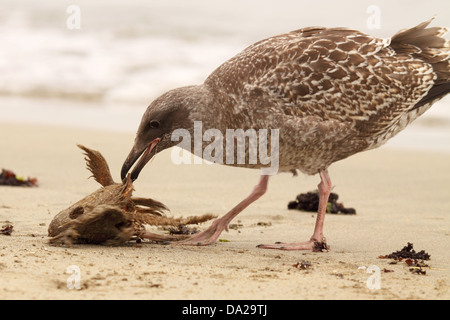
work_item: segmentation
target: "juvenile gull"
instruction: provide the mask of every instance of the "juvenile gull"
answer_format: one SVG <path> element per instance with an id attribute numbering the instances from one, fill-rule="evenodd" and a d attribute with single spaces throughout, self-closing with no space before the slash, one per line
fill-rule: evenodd
<path id="1" fill-rule="evenodd" d="M 265 39 L 250 46 L 217 68 L 202 85 L 183 87 L 167 92 L 152 102 L 143 115 L 132 149 L 122 167 L 121 175 L 123 179 L 136 161 L 131 178 L 136 179 L 142 169 L 154 154 L 179 143 L 171 140 L 172 131 L 179 128 L 188 129 L 193 140 L 194 121 L 202 121 L 203 132 L 214 127 L 225 135 L 226 129 L 279 129 L 279 172 L 298 171 L 312 175 L 319 173 L 321 181 L 318 186 L 320 198 L 316 224 L 312 237 L 306 242 L 261 245 L 262 248 L 275 248 L 288 250 L 315 249 L 318 243 L 324 243 L 323 226 L 326 207 L 332 184 L 327 170 L 331 164 L 359 152 L 379 147 L 427 110 L 433 103 L 442 98 L 450 91 L 449 42 L 443 37 L 447 30 L 443 27 L 427 27 L 432 19 L 413 28 L 401 31 L 389 39 L 379 39 L 358 31 L 341 28 L 310 27 Z M 234 217 L 266 192 L 269 176 L 263 174 L 251 194 L 221 218 L 215 220 L 208 229 L 187 240 L 183 244 L 203 245 L 215 242 Z M 252 164 L 246 162 L 242 167 L 261 168 L 262 163 Z M 247 159 L 249 151 L 246 147 Z"/>

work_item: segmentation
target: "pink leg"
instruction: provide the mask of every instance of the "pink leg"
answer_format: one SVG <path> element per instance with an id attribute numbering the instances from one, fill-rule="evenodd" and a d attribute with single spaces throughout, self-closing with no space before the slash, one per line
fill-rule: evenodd
<path id="1" fill-rule="evenodd" d="M 319 205 L 314 232 L 312 236 L 309 241 L 296 243 L 277 243 L 273 245 L 258 245 L 259 248 L 271 249 L 292 250 L 309 250 L 318 251 L 327 250 L 330 248 L 325 244 L 325 239 L 323 235 L 323 229 L 324 221 L 328 200 L 331 190 L 332 185 L 327 170 L 322 171 L 318 171 L 321 178 L 321 182 L 318 186 L 319 192 Z"/>
<path id="2" fill-rule="evenodd" d="M 268 183 L 269 177 L 268 175 L 262 175 L 258 184 L 256 185 L 251 194 L 232 209 L 225 215 L 222 217 L 213 221 L 212 225 L 206 230 L 193 236 L 193 237 L 184 241 L 178 242 L 173 244 L 190 245 L 206 245 L 216 242 L 223 230 L 228 230 L 228 224 L 241 212 L 252 203 L 261 197 L 266 192 Z"/>

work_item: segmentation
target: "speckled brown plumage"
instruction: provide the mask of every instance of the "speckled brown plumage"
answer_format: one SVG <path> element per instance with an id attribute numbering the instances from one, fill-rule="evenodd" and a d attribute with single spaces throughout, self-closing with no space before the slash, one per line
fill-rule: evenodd
<path id="1" fill-rule="evenodd" d="M 379 39 L 357 31 L 340 28 L 306 28 L 257 42 L 223 64 L 209 76 L 204 85 L 214 97 L 211 105 L 215 123 L 210 127 L 247 128 L 280 128 L 280 171 L 295 169 L 311 174 L 326 168 L 332 163 L 358 152 L 380 146 L 428 109 L 434 101 L 442 97 L 448 92 L 449 70 L 449 43 L 442 37 L 446 28 L 426 28 L 431 20 L 411 29 L 399 33 L 390 39 Z M 446 83 L 446 92 L 418 108 L 413 108 L 436 84 Z"/>

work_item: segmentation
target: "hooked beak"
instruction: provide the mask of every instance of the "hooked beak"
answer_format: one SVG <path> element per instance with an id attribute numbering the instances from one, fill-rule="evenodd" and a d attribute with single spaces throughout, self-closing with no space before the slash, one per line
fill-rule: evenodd
<path id="1" fill-rule="evenodd" d="M 161 140 L 161 138 L 156 138 L 149 143 L 147 147 L 141 150 L 137 150 L 135 145 L 129 154 L 122 167 L 121 172 L 121 176 L 122 180 L 124 180 L 128 172 L 135 162 L 139 159 L 137 163 L 131 173 L 131 178 L 133 181 L 137 179 L 140 172 L 148 162 L 153 156 L 152 152 L 155 147 Z"/>

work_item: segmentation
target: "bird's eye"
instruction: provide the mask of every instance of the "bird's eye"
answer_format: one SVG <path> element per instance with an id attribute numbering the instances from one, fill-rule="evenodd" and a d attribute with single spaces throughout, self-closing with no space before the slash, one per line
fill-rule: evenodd
<path id="1" fill-rule="evenodd" d="M 150 128 L 158 128 L 160 125 L 159 121 L 155 120 L 151 120 L 149 124 L 150 126 Z"/>

